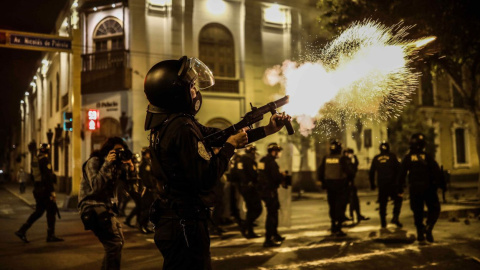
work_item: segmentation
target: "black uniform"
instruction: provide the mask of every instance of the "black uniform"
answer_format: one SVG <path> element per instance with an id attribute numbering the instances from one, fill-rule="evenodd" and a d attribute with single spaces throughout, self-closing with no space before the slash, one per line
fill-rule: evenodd
<path id="1" fill-rule="evenodd" d="M 408 173 L 408 178 L 410 197 L 410 205 L 414 215 L 414 222 L 417 229 L 417 239 L 420 241 L 424 240 L 424 233 L 427 232 L 427 240 L 432 242 L 431 232 L 440 214 L 440 205 L 437 193 L 437 189 L 440 184 L 440 170 L 436 161 L 422 150 L 411 150 L 404 158 L 400 167 L 399 178 L 399 182 L 402 188 L 400 191 L 402 194 L 405 183 L 405 179 Z M 428 211 L 426 224 L 426 228 L 423 222 L 424 214 L 424 205 L 426 204 Z M 430 240 L 429 239 L 428 234 L 430 234 Z"/>
<path id="2" fill-rule="evenodd" d="M 329 213 L 331 220 L 332 226 L 331 228 L 333 234 L 341 231 L 341 227 L 345 214 L 345 209 L 348 192 L 348 184 L 347 177 L 353 177 L 354 173 L 351 166 L 349 164 L 348 158 L 339 154 L 331 154 L 324 157 L 321 164 L 318 169 L 318 178 L 322 183 L 322 187 L 327 190 L 327 198 L 329 206 Z"/>
<path id="3" fill-rule="evenodd" d="M 372 161 L 369 173 L 369 177 L 372 190 L 376 188 L 375 181 L 375 174 L 377 174 L 377 181 L 379 190 L 378 197 L 380 218 L 382 227 L 386 227 L 386 210 L 389 197 L 394 201 L 393 216 L 392 221 L 398 221 L 401 209 L 403 198 L 399 194 L 399 186 L 397 180 L 397 175 L 400 164 L 395 154 L 387 152 L 375 156 Z"/>
<path id="4" fill-rule="evenodd" d="M 28 242 L 25 236 L 26 231 L 33 225 L 33 223 L 41 217 L 46 210 L 47 213 L 47 242 L 57 241 L 61 241 L 63 240 L 54 236 L 55 229 L 56 215 L 58 209 L 53 196 L 54 190 L 54 182 L 56 178 L 51 168 L 51 164 L 47 154 L 45 153 L 40 153 L 37 157 L 33 157 L 31 166 L 34 183 L 33 195 L 35 199 L 36 205 L 35 211 L 30 215 L 26 222 L 16 233 L 23 241 Z"/>
<path id="5" fill-rule="evenodd" d="M 278 210 L 280 209 L 280 205 L 278 197 L 278 189 L 281 183 L 285 180 L 285 176 L 281 174 L 277 163 L 274 156 L 268 154 L 260 160 L 258 167 L 258 184 L 260 195 L 265 204 L 267 211 L 266 221 L 265 225 L 266 229 L 266 233 L 265 238 L 266 242 L 272 241 L 272 238 L 280 238 L 277 228 L 278 226 Z"/>
<path id="6" fill-rule="evenodd" d="M 207 219 L 210 215 L 209 208 L 213 203 L 212 190 L 229 165 L 229 161 L 234 152 L 234 146 L 226 142 L 217 155 L 213 155 L 211 150 L 203 142 L 203 137 L 218 130 L 212 128 L 208 128 L 198 123 L 190 114 L 161 114 L 157 115 L 160 125 L 153 127 L 150 139 L 153 172 L 163 188 L 161 192 L 161 198 L 156 200 L 151 210 L 151 220 L 155 225 L 155 235 L 154 239 L 157 247 L 164 257 L 163 269 L 211 269 L 210 248 Z M 249 131 L 249 142 L 265 137 L 264 127 Z"/>
<path id="7" fill-rule="evenodd" d="M 239 191 L 240 187 L 240 171 L 238 167 L 239 159 L 240 161 L 240 156 L 235 154 L 232 159 L 230 169 L 227 174 L 227 180 L 229 183 L 229 194 L 230 212 L 236 223 L 241 227 L 243 226 L 243 222 L 240 216 L 240 211 L 238 207 L 238 202 L 237 195 Z"/>
<path id="8" fill-rule="evenodd" d="M 255 153 L 249 153 L 242 156 L 239 161 L 238 165 L 240 172 L 240 191 L 246 204 L 247 211 L 245 223 L 244 228 L 242 231 L 244 235 L 248 238 L 255 237 L 253 230 L 253 224 L 256 219 L 261 215 L 262 209 L 261 199 L 256 187 L 258 182 L 257 163 L 255 160 Z"/>

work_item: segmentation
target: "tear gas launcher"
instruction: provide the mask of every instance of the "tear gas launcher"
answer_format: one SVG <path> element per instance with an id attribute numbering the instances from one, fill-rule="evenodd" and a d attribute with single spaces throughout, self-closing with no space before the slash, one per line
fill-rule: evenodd
<path id="1" fill-rule="evenodd" d="M 248 127 L 252 128 L 253 124 L 257 123 L 263 119 L 264 115 L 270 112 L 272 115 L 277 113 L 277 108 L 281 107 L 289 102 L 289 97 L 287 94 L 286 96 L 277 100 L 260 107 L 259 108 L 255 107 L 251 104 L 251 111 L 245 114 L 242 120 L 235 124 L 223 130 L 214 133 L 209 135 L 204 138 L 207 145 L 214 146 L 221 146 L 225 143 L 229 136 L 233 135 L 243 128 Z M 286 128 L 289 135 L 294 134 L 294 130 L 291 124 L 291 122 L 285 119 L 283 122 Z"/>

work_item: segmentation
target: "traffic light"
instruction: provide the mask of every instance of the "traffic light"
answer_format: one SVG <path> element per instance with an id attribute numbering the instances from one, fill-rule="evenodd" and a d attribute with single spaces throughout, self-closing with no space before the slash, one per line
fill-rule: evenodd
<path id="1" fill-rule="evenodd" d="M 72 112 L 64 112 L 63 117 L 63 126 L 65 131 L 73 131 L 72 120 L 73 122 L 73 116 Z"/>
<path id="2" fill-rule="evenodd" d="M 87 129 L 91 131 L 94 131 L 100 128 L 99 114 L 99 110 L 90 109 L 88 110 L 87 119 Z"/>

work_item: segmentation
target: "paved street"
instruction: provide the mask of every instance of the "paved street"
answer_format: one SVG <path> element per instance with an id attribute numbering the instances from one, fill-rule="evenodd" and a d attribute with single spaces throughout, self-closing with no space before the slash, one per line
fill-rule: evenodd
<path id="1" fill-rule="evenodd" d="M 307 194 L 306 198 L 292 201 L 292 227 L 279 229 L 287 239 L 281 247 L 267 249 L 262 247 L 263 238 L 249 240 L 242 238 L 237 230 L 232 227 L 222 238 L 212 237 L 212 262 L 214 269 L 463 269 L 480 269 L 480 225 L 478 204 L 460 205 L 461 199 L 467 191 L 458 191 L 456 204 L 442 204 L 442 216 L 434 232 L 436 243 L 420 246 L 414 239 L 413 220 L 408 202 L 404 202 L 401 220 L 405 225 L 403 229 L 397 230 L 394 225 L 389 225 L 388 230 L 383 232 L 379 231 L 379 219 L 376 211 L 375 196 L 373 192 L 363 192 L 361 197 L 362 213 L 372 218 L 355 226 L 347 224 L 348 237 L 336 238 L 329 235 L 329 222 L 326 202 L 323 194 Z M 62 211 L 62 219 L 57 222 L 57 235 L 64 238 L 66 242 L 54 243 L 46 243 L 46 220 L 44 216 L 32 226 L 27 235 L 31 243 L 25 245 L 13 233 L 26 219 L 31 212 L 31 187 L 22 196 L 10 185 L 1 185 L 0 190 L 0 269 L 99 269 L 103 253 L 102 247 L 91 232 L 84 231 L 78 214 L 74 212 Z M 155 246 L 151 235 L 147 236 L 139 233 L 136 229 L 125 228 L 126 244 L 123 251 L 122 269 L 160 269 L 163 259 Z M 263 233 L 262 224 L 256 228 L 256 233 Z"/>

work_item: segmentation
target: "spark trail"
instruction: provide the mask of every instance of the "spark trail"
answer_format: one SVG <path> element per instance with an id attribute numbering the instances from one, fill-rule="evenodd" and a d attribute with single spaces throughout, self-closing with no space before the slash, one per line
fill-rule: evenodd
<path id="1" fill-rule="evenodd" d="M 300 132 L 307 135 L 314 127 L 315 119 L 327 118 L 338 122 L 354 118 L 360 118 L 381 121 L 398 116 L 404 106 L 410 101 L 410 97 L 417 87 L 419 74 L 409 65 L 413 62 L 419 49 L 430 42 L 435 38 L 426 38 L 419 40 L 407 40 L 408 31 L 411 27 L 398 24 L 391 27 L 387 27 L 375 21 L 368 20 L 355 23 L 319 51 L 306 57 L 310 61 L 296 62 L 287 60 L 281 65 L 268 69 L 265 73 L 265 81 L 271 85 L 280 84 L 285 88 L 286 94 L 290 95 L 290 103 L 285 106 L 285 110 L 295 117 L 300 124 Z"/>

